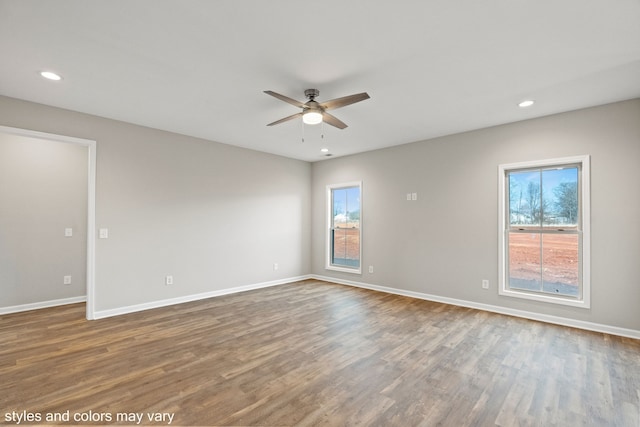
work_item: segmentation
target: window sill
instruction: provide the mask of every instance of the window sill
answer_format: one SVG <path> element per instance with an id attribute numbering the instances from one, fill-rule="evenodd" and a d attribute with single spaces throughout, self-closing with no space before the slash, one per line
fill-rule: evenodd
<path id="1" fill-rule="evenodd" d="M 504 286 L 499 286 L 499 295 L 515 298 L 524 299 L 548 303 L 582 308 L 589 309 L 590 304 L 587 298 L 580 299 L 575 299 L 558 297 L 551 295 L 530 293 L 528 292 L 522 292 L 504 288 Z"/>
<path id="2" fill-rule="evenodd" d="M 324 267 L 326 270 L 337 271 L 347 273 L 356 274 L 361 275 L 362 273 L 361 268 L 356 268 L 342 267 L 330 265 L 328 265 Z"/>

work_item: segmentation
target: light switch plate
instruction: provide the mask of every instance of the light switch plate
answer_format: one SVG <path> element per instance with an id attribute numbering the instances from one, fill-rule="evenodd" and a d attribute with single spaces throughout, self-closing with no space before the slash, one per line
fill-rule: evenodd
<path id="1" fill-rule="evenodd" d="M 72 237 L 73 235 L 73 229 L 71 228 L 65 228 L 64 233 L 65 237 Z"/>
<path id="2" fill-rule="evenodd" d="M 102 239 L 107 239 L 108 237 L 108 229 L 104 228 L 100 228 L 102 229 L 99 229 L 99 238 Z"/>

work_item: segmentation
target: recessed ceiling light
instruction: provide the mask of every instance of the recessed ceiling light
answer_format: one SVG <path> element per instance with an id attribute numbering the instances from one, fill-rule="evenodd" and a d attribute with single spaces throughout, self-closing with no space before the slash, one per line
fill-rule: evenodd
<path id="1" fill-rule="evenodd" d="M 327 148 L 322 148 L 320 151 L 324 153 L 326 153 L 330 150 Z"/>
<path id="2" fill-rule="evenodd" d="M 39 74 L 43 77 L 50 80 L 57 81 L 61 80 L 62 78 L 61 76 L 53 72 L 49 71 L 43 71 Z"/>
<path id="3" fill-rule="evenodd" d="M 534 101 L 532 100 L 524 100 L 518 104 L 519 107 L 524 108 L 532 106 L 534 103 Z"/>

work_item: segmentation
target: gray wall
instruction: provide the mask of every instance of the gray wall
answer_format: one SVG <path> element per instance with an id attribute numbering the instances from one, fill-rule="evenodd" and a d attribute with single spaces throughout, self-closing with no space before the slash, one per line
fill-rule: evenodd
<path id="1" fill-rule="evenodd" d="M 89 139 L 97 142 L 96 228 L 109 228 L 109 238 L 96 240 L 96 311 L 104 310 L 279 280 L 309 273 L 310 267 L 310 164 L 249 150 L 0 96 L 0 125 Z M 165 275 L 174 275 L 174 285 L 165 286 Z M 274 272 L 273 263 L 279 263 L 279 269 Z"/>
<path id="2" fill-rule="evenodd" d="M 640 99 L 629 101 L 490 128 L 362 154 L 315 163 L 312 168 L 312 273 L 319 275 L 491 305 L 563 317 L 640 331 L 640 192 Z M 585 154 L 591 155 L 591 276 L 592 300 L 591 309 L 566 307 L 499 296 L 497 291 L 498 265 L 498 164 Z M 361 276 L 329 271 L 324 268 L 325 234 L 325 185 L 355 180 L 363 180 L 363 272 Z M 418 192 L 418 201 L 405 201 L 407 192 Z M 490 279 L 489 291 L 481 289 L 481 279 Z M 373 275 L 366 272 L 369 265 L 375 266 Z"/>
<path id="3" fill-rule="evenodd" d="M 0 306 L 6 307 L 86 296 L 87 187 L 88 155 L 86 147 L 68 143 L 57 142 L 0 133 Z M 65 237 L 65 228 L 72 228 L 72 237 Z M 65 285 L 62 278 L 71 275 L 71 284 Z"/>
<path id="4" fill-rule="evenodd" d="M 640 299 L 640 200 L 637 187 L 640 180 L 640 100 L 629 101 L 415 143 L 312 164 L 0 96 L 0 125 L 97 140 L 96 228 L 109 228 L 110 238 L 96 241 L 96 311 L 295 277 L 309 273 L 387 287 L 631 329 L 640 330 L 637 306 Z M 508 298 L 497 295 L 497 224 L 498 186 L 497 168 L 499 164 L 586 154 L 591 155 L 592 277 L 592 308 L 582 309 Z M 325 185 L 358 180 L 363 180 L 363 275 L 356 276 L 324 270 L 325 220 Z M 174 275 L 175 285 L 164 286 L 164 275 Z M 406 202 L 407 192 L 418 192 L 418 201 Z M 482 278 L 492 282 L 488 292 L 480 288 Z M 366 272 L 369 265 L 374 265 L 374 274 Z"/>

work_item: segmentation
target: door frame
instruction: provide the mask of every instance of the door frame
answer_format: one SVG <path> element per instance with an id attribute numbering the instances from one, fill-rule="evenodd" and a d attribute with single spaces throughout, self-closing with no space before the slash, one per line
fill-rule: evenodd
<path id="1" fill-rule="evenodd" d="M 84 146 L 88 148 L 87 163 L 88 161 L 87 210 L 87 238 L 86 259 L 87 263 L 86 268 L 86 318 L 93 321 L 95 310 L 95 268 L 96 224 L 95 219 L 96 215 L 95 211 L 96 191 L 96 158 L 97 141 L 49 133 L 17 128 L 4 126 L 0 126 L 0 132 L 5 134 L 21 136 L 51 141 L 67 143 Z"/>

